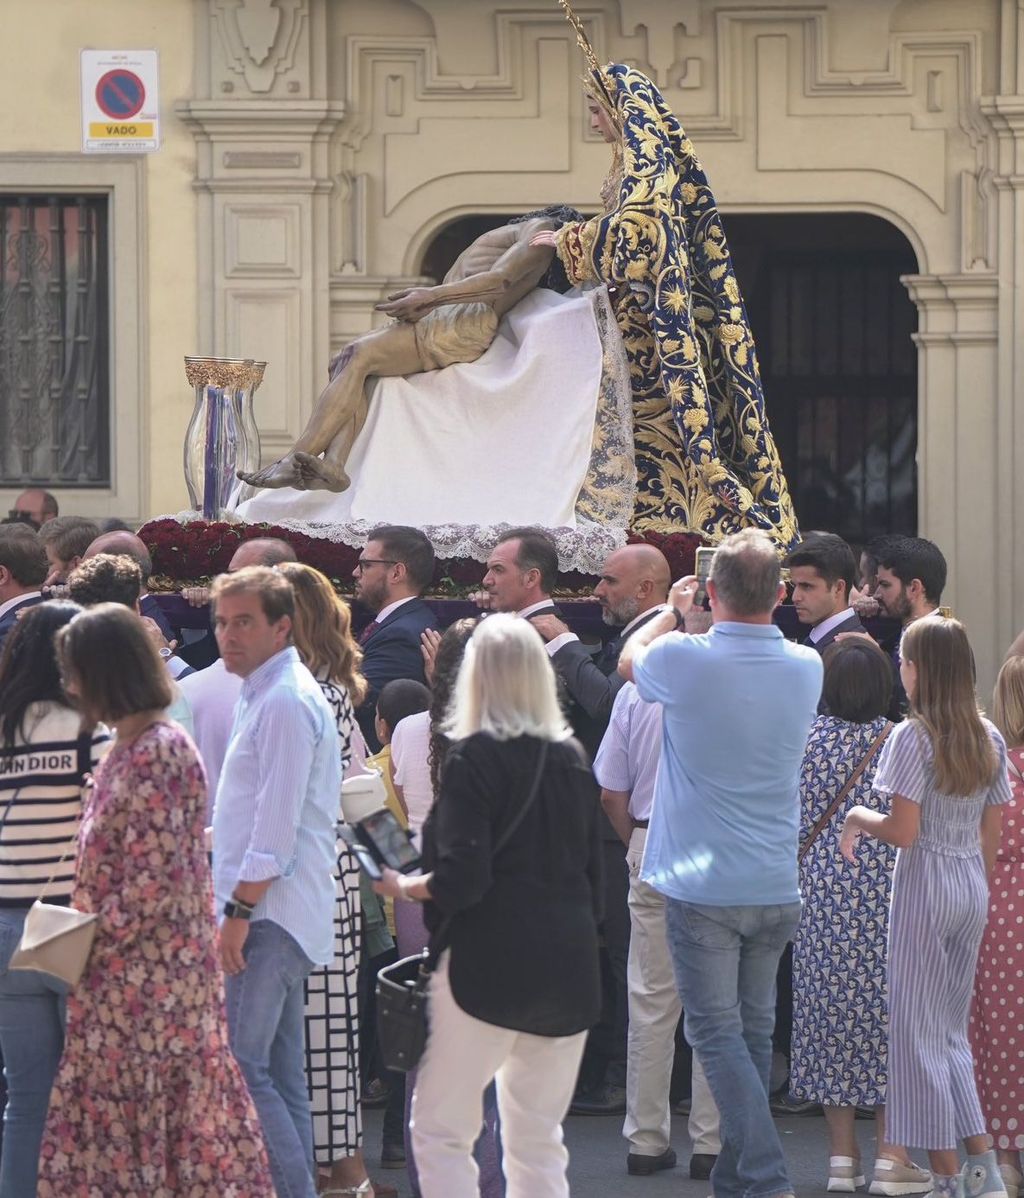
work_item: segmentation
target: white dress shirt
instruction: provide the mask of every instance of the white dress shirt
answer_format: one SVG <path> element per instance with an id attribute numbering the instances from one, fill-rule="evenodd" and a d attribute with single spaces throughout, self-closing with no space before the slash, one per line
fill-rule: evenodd
<path id="1" fill-rule="evenodd" d="M 407 596 L 391 603 L 382 608 L 372 619 L 378 626 L 401 606 L 411 601 L 416 596 Z"/>
<path id="2" fill-rule="evenodd" d="M 847 608 L 825 619 L 813 627 L 808 634 L 808 638 L 814 645 L 821 640 L 831 631 L 840 624 L 853 617 L 855 613 L 852 607 Z"/>
<path id="3" fill-rule="evenodd" d="M 219 781 L 213 818 L 213 874 L 218 913 L 240 882 L 273 881 L 255 908 L 253 920 L 270 919 L 291 935 L 314 965 L 326 965 L 334 958 L 336 835 L 342 774 L 336 716 L 316 681 L 290 645 L 266 661 L 244 680 L 231 737 Z"/>
<path id="4" fill-rule="evenodd" d="M 630 793 L 629 814 L 636 821 L 649 821 L 653 806 L 655 786 L 662 745 L 662 707 L 660 703 L 648 703 L 641 699 L 634 683 L 627 682 L 616 695 L 607 729 L 595 758 L 593 768 L 599 784 L 606 790 Z"/>

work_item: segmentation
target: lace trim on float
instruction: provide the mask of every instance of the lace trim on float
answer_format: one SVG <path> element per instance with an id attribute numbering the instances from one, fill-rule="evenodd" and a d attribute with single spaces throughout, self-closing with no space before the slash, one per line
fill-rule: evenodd
<path id="1" fill-rule="evenodd" d="M 581 527 L 545 529 L 556 543 L 561 570 L 598 574 L 607 555 L 626 544 L 626 528 L 610 528 L 586 522 Z M 470 559 L 484 563 L 497 540 L 514 525 L 507 523 L 490 525 L 461 525 L 447 524 L 422 526 L 421 530 L 431 542 L 437 556 L 442 559 Z M 362 521 L 347 523 L 315 523 L 296 520 L 279 519 L 268 523 L 277 528 L 293 530 L 314 538 L 327 540 L 360 549 L 380 522 Z M 206 523 L 198 512 L 185 511 L 153 519 L 171 519 L 184 526 L 194 523 Z M 224 519 L 225 523 L 246 523 L 240 520 Z"/>

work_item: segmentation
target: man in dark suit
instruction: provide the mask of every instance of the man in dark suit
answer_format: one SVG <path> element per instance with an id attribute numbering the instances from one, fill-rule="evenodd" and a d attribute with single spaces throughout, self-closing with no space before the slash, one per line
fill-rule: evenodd
<path id="1" fill-rule="evenodd" d="M 389 681 L 401 678 L 425 682 L 421 640 L 423 632 L 439 628 L 431 610 L 421 597 L 433 577 L 435 558 L 432 544 L 420 530 L 406 526 L 383 526 L 372 532 L 353 572 L 356 599 L 374 615 L 374 619 L 361 631 L 360 640 L 363 650 L 362 671 L 369 684 L 367 695 L 356 714 L 368 748 L 375 753 L 381 748 L 374 726 L 378 694 Z"/>
<path id="2" fill-rule="evenodd" d="M 34 530 L 26 524 L 0 525 L 0 649 L 22 611 L 42 601 L 41 586 L 48 572 L 48 563 L 44 548 Z"/>
<path id="3" fill-rule="evenodd" d="M 850 596 L 857 579 L 857 562 L 849 545 L 839 536 L 829 533 L 814 533 L 798 545 L 788 556 L 785 563 L 789 570 L 792 589 L 792 600 L 801 624 L 809 626 L 809 631 L 802 641 L 822 654 L 840 633 L 864 633 L 865 629 L 850 603 Z"/>
<path id="4" fill-rule="evenodd" d="M 553 664 L 567 692 L 589 721 L 574 727 L 591 756 L 595 755 L 607 727 L 616 694 L 625 681 L 616 673 L 619 655 L 628 635 L 652 618 L 666 601 L 671 579 L 669 565 L 663 554 L 653 546 L 638 543 L 613 551 L 605 561 L 594 594 L 601 606 L 603 623 L 622 629 L 596 654 L 592 654 L 567 625 L 554 615 L 534 616 L 533 622 L 544 639 Z"/>
<path id="5" fill-rule="evenodd" d="M 491 551 L 482 585 L 484 593 L 475 596 L 485 610 L 514 614 L 532 621 L 538 616 L 558 616 L 558 609 L 549 597 L 558 576 L 558 554 L 554 541 L 545 531 L 535 527 L 512 528 L 504 534 Z"/>
<path id="6" fill-rule="evenodd" d="M 655 616 L 665 603 L 671 581 L 670 567 L 662 552 L 650 545 L 629 545 L 611 553 L 605 561 L 594 594 L 601 605 L 603 622 L 622 630 L 594 656 L 556 615 L 535 616 L 533 622 L 544 639 L 563 689 L 571 700 L 569 714 L 576 736 L 594 759 L 609 722 L 615 696 L 625 682 L 616 669 L 625 638 Z M 589 1043 L 572 1109 L 577 1114 L 598 1114 L 623 1109 L 628 1022 L 629 878 L 621 841 L 607 817 L 601 823 L 604 846 L 605 920 L 603 927 L 608 983 L 605 1012 Z"/>

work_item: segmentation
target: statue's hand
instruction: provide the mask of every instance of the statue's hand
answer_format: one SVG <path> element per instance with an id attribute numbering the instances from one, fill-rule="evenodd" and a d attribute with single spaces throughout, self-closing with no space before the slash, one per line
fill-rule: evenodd
<path id="1" fill-rule="evenodd" d="M 543 230 L 534 235 L 530 241 L 530 247 L 540 247 L 555 248 L 557 244 L 557 235 L 555 231 L 549 230 Z"/>
<path id="2" fill-rule="evenodd" d="M 434 296 L 432 288 L 411 288 L 390 295 L 387 300 L 376 305 L 374 309 L 401 321 L 416 322 L 434 308 Z"/>

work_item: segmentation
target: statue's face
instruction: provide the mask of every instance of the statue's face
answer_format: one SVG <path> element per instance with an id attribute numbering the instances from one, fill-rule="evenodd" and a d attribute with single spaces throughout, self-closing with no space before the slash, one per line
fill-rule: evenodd
<path id="1" fill-rule="evenodd" d="M 595 101 L 588 97 L 587 103 L 590 116 L 590 126 L 593 131 L 599 132 L 606 142 L 611 143 L 616 142 L 619 138 L 619 133 L 607 112 Z"/>

